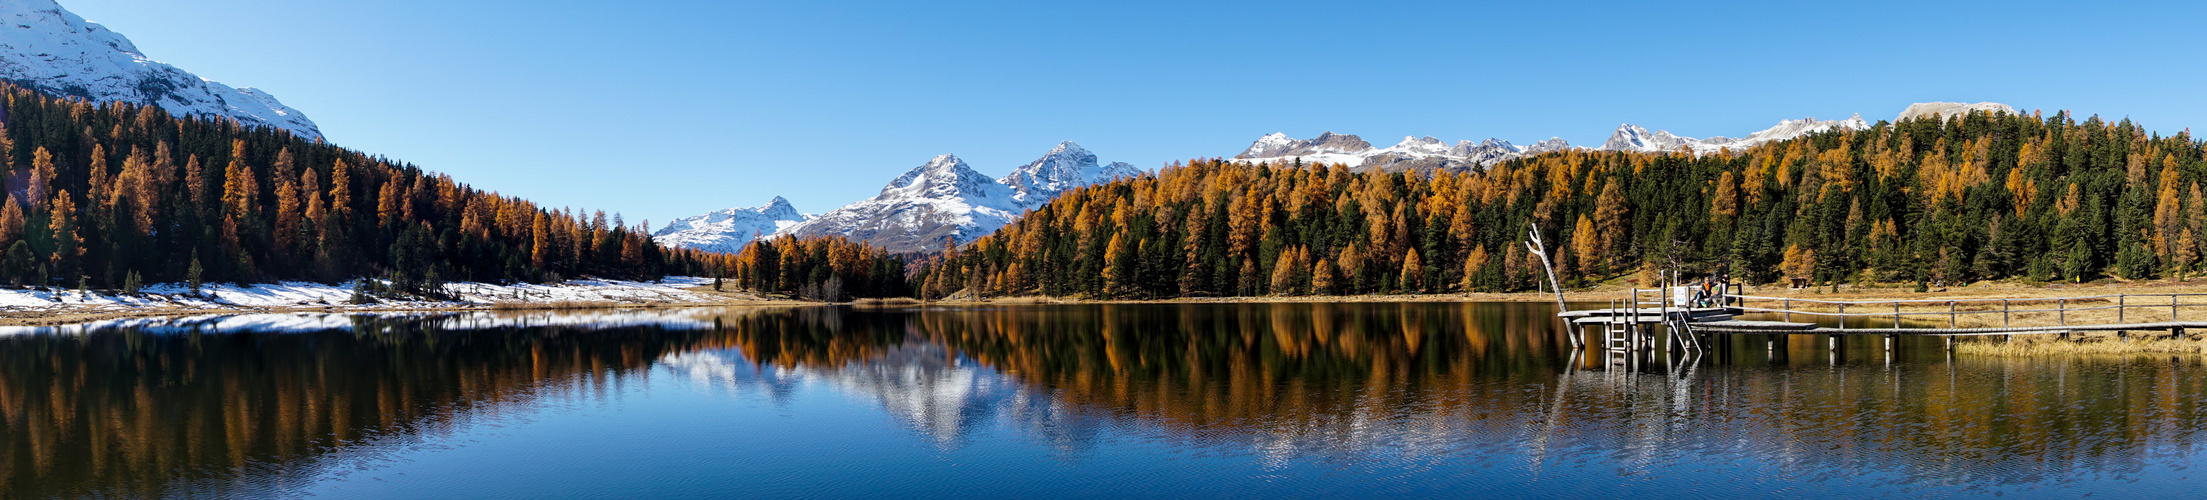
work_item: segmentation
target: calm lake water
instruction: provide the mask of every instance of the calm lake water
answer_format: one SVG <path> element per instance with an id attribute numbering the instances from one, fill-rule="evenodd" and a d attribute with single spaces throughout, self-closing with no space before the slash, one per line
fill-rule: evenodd
<path id="1" fill-rule="evenodd" d="M 1904 342 L 1893 357 L 1873 342 L 1857 342 L 1835 359 L 1819 336 L 1770 347 L 1762 337 L 1736 339 L 1708 357 L 1657 356 L 1636 367 L 1612 367 L 1597 355 L 1572 359 L 1543 304 L 1254 304 L 885 309 L 820 308 L 392 316 L 294 315 L 122 321 L 88 326 L 0 331 L 0 497 L 634 498 L 639 497 L 1266 497 L 1964 497 L 2189 496 L 2201 482 L 2207 370 L 2199 357 L 2022 360 L 1951 358 L 1933 342 Z"/>

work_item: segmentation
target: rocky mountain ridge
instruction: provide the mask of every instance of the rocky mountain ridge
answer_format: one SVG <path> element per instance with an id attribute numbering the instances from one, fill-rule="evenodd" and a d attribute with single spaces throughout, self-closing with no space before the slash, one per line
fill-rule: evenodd
<path id="1" fill-rule="evenodd" d="M 800 213 L 784 198 L 777 196 L 763 206 L 730 208 L 675 220 L 653 234 L 654 240 L 661 244 L 724 253 L 735 253 L 754 238 L 774 234 L 811 218 L 810 215 Z"/>
<path id="2" fill-rule="evenodd" d="M 1143 173 L 1124 161 L 1100 165 L 1096 155 L 1070 141 L 1062 142 L 1036 160 L 1015 168 L 1002 178 L 992 178 L 971 168 L 966 162 L 951 153 L 938 156 L 890 181 L 876 196 L 814 216 L 771 218 L 777 229 L 760 232 L 761 223 L 714 222 L 716 214 L 731 213 L 726 220 L 761 209 L 730 209 L 682 219 L 654 233 L 656 240 L 665 245 L 732 252 L 756 237 L 797 236 L 839 236 L 863 241 L 898 252 L 938 251 L 946 239 L 962 243 L 990 233 L 1071 189 Z M 776 213 L 795 214 L 794 208 Z"/>
<path id="3" fill-rule="evenodd" d="M 120 101 L 161 107 L 172 115 L 227 117 L 248 125 L 275 127 L 303 137 L 322 138 L 317 125 L 298 110 L 286 106 L 270 94 L 253 88 L 233 88 L 149 58 L 124 36 L 68 11 L 53 0 L 8 0 L 0 3 L 0 56 L 0 79 L 53 95 L 79 98 L 94 102 Z"/>
<path id="4" fill-rule="evenodd" d="M 1313 139 L 1298 140 L 1281 133 L 1266 134 L 1231 159 L 1239 162 L 1304 163 L 1344 164 L 1362 171 L 1400 172 L 1405 171 L 1475 171 L 1509 159 L 1577 147 L 1555 137 L 1528 146 L 1516 146 L 1505 140 L 1491 138 L 1480 142 L 1460 141 L 1451 146 L 1433 137 L 1407 137 L 1392 147 L 1376 148 L 1358 136 L 1328 131 Z M 1872 125 L 1858 114 L 1842 120 L 1820 120 L 1813 118 L 1782 120 L 1772 127 L 1737 138 L 1720 136 L 1701 139 L 1681 136 L 1628 123 L 1620 125 L 1601 146 L 1587 149 L 1606 151 L 1666 152 L 1686 148 L 1695 154 L 1710 154 L 1726 149 L 1741 150 L 1760 144 L 1834 130 L 1864 130 Z M 1938 102 L 1911 104 L 1895 121 L 1936 115 L 1948 119 L 1963 113 L 1984 111 L 2015 113 L 2014 107 L 1988 101 L 1971 104 Z"/>

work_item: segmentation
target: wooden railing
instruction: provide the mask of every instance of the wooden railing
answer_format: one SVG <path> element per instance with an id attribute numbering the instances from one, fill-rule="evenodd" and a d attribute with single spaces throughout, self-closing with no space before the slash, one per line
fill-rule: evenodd
<path id="1" fill-rule="evenodd" d="M 2067 297 L 2031 298 L 1977 298 L 1866 300 L 1856 301 L 1741 295 L 1728 295 L 1728 306 L 1742 311 L 1779 314 L 1788 322 L 1798 315 L 1814 318 L 1836 318 L 1840 329 L 1846 329 L 1849 318 L 1876 319 L 1890 319 L 1894 328 L 1901 328 L 1909 318 L 1945 318 L 1948 328 L 1960 328 L 1962 316 L 2000 314 L 1999 327 L 2015 327 L 2019 315 L 2047 315 L 2059 326 L 2071 326 L 2072 313 L 2115 310 L 2111 323 L 2102 317 L 2090 324 L 2099 325 L 2143 324 L 2148 321 L 2174 323 L 2184 322 L 2182 310 L 2207 306 L 2206 293 L 2171 293 L 2166 294 L 2125 294 Z M 2037 307 L 2048 303 L 2054 304 L 2052 308 Z M 1811 306 L 1815 309 L 1803 308 L 1796 305 Z M 2207 319 L 2195 313 L 2196 319 Z M 2166 317 L 2156 313 L 2167 311 Z M 2083 306 L 2079 304 L 2107 304 Z"/>

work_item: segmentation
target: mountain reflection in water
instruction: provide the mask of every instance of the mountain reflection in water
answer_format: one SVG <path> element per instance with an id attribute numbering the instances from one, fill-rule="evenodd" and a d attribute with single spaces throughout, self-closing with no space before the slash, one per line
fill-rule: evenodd
<path id="1" fill-rule="evenodd" d="M 1766 355 L 1760 342 L 1739 341 L 1722 359 L 1667 359 L 1633 371 L 1566 357 L 1548 308 L 1538 304 L 1419 304 L 1084 305 L 870 310 L 819 308 L 389 316 L 286 316 L 143 320 L 13 333 L 0 338 L 0 483 L 9 497 L 287 496 L 456 440 L 496 449 L 470 429 L 525 424 L 593 402 L 677 399 L 674 381 L 804 411 L 830 392 L 854 398 L 965 469 L 925 461 L 902 463 L 925 481 L 763 471 L 767 465 L 715 463 L 692 474 L 745 485 L 761 496 L 830 496 L 868 492 L 958 493 L 1074 490 L 1107 495 L 1324 495 L 1578 493 L 1595 496 L 2031 494 L 2128 493 L 2186 487 L 2207 425 L 2200 357 L 2030 360 L 1948 358 L 1931 348 L 1896 359 L 1820 359 L 1812 341 Z M 868 449 L 894 445 L 867 436 L 861 421 L 826 419 L 801 427 L 823 442 L 857 438 Z M 449 483 L 440 495 L 477 491 L 527 496 L 530 485 Z M 725 447 L 766 446 L 757 439 L 691 432 L 661 438 L 703 440 Z M 697 480 L 663 487 L 675 497 L 733 486 Z M 1031 484 L 1005 478 L 1020 471 L 1055 473 Z M 673 413 L 669 428 L 709 414 Z M 618 479 L 573 473 L 576 482 Z M 536 466 L 590 470 L 589 463 Z M 886 483 L 855 491 L 850 481 Z"/>

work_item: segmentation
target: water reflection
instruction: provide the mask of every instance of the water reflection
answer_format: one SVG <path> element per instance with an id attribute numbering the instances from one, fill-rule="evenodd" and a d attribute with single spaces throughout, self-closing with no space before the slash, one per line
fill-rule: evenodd
<path id="1" fill-rule="evenodd" d="M 61 497 L 262 496 L 294 486 L 326 457 L 438 434 L 480 416 L 523 410 L 546 398 L 588 397 L 608 392 L 666 353 L 715 345 L 709 322 L 689 317 L 660 315 L 655 326 L 636 328 L 619 335 L 586 335 L 545 324 L 588 324 L 590 317 L 618 322 L 632 314 L 568 315 L 547 323 L 547 313 L 474 313 L 390 316 L 302 314 L 122 320 L 75 326 L 16 330 L 0 340 L 0 483 L 9 498 Z"/>
<path id="2" fill-rule="evenodd" d="M 439 439 L 461 428 L 613 397 L 674 397 L 642 388 L 656 375 L 794 405 L 823 388 L 855 397 L 916 437 L 947 453 L 1002 439 L 1026 444 L 1072 470 L 1168 488 L 1192 476 L 1165 455 L 1136 464 L 1092 458 L 1135 450 L 1188 451 L 1245 462 L 1248 471 L 1203 479 L 1255 494 L 1297 483 L 1266 474 L 1310 467 L 1381 472 L 1305 476 L 1295 493 L 1377 491 L 1524 494 L 1529 486 L 1595 494 L 1870 494 L 2084 492 L 2182 481 L 2202 448 L 2204 369 L 2198 357 L 2030 360 L 1948 359 L 1933 351 L 1887 360 L 1818 357 L 1809 341 L 1774 347 L 1741 338 L 1705 358 L 1663 357 L 1636 370 L 1607 368 L 1597 357 L 1568 357 L 1547 310 L 1538 304 L 1280 304 L 1272 305 L 1105 305 L 889 310 L 826 308 L 382 316 L 284 316 L 134 320 L 0 336 L 0 483 L 9 497 L 281 496 L 373 455 Z M 849 423 L 820 423 L 820 437 L 854 433 Z M 982 481 L 943 471 L 930 482 Z"/>

